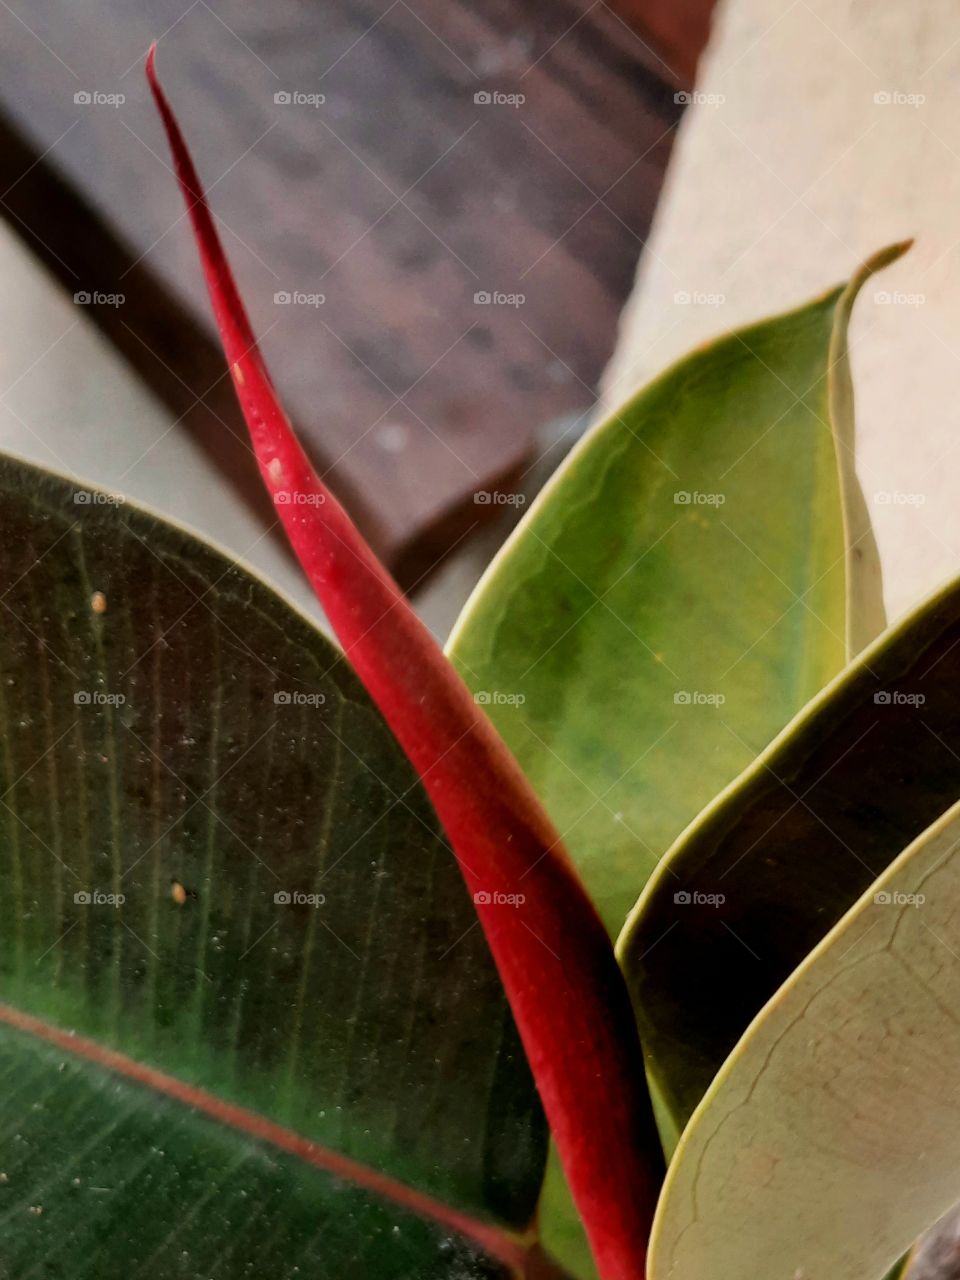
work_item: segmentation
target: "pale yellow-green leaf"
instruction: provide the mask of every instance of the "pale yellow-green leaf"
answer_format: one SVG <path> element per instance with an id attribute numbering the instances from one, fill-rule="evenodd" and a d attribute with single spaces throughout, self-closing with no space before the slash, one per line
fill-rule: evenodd
<path id="1" fill-rule="evenodd" d="M 958 802 L 905 850 L 820 944 L 757 1017 L 720 1072 L 681 1138 L 658 1211 L 652 1241 L 651 1280 L 880 1280 L 919 1235 L 960 1197 L 960 807 Z"/>

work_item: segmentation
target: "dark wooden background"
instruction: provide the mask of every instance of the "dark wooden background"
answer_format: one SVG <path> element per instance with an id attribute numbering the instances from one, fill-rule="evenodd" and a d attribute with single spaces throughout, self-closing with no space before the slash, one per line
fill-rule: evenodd
<path id="1" fill-rule="evenodd" d="M 689 76 L 700 34 L 692 23 L 688 48 L 662 44 L 602 3 L 442 3 L 438 0 L 339 0 L 335 3 L 156 0 L 11 0 L 0 21 L 0 208 L 71 291 L 124 292 L 124 306 L 90 311 L 173 408 L 179 428 L 196 433 L 249 502 L 261 499 L 212 330 L 194 251 L 141 69 L 150 40 L 160 38 L 159 70 L 193 148 L 272 371 L 308 447 L 376 544 L 408 584 L 428 569 L 478 514 L 471 495 L 515 475 L 529 457 L 536 428 L 557 414 L 588 408 L 647 234 L 680 111 L 674 92 Z M 323 294 L 322 306 L 277 304 L 276 293 Z M 523 294 L 521 306 L 477 304 L 474 294 Z M 123 94 L 120 106 L 77 101 L 77 93 Z M 522 105 L 477 102 L 477 93 L 524 95 Z M 283 94 L 323 94 L 321 106 L 276 101 Z"/>

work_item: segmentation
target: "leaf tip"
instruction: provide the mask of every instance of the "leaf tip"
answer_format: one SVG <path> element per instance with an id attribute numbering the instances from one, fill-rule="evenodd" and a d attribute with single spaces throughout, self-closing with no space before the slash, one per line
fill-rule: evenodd
<path id="1" fill-rule="evenodd" d="M 862 265 L 856 276 L 866 278 L 892 264 L 904 255 L 914 245 L 914 238 L 910 237 L 891 244 L 871 255 Z"/>
<path id="2" fill-rule="evenodd" d="M 841 286 L 838 295 L 838 319 L 842 329 L 849 323 L 854 302 L 864 285 L 876 273 L 884 269 L 898 260 L 912 247 L 915 240 L 911 237 L 891 244 L 875 252 L 864 261 L 849 279 L 845 286 Z"/>

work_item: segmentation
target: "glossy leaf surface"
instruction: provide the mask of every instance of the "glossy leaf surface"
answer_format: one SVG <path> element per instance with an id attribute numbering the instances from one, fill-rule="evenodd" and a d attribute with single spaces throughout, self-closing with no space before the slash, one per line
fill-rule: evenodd
<path id="1" fill-rule="evenodd" d="M 960 810 L 958 803 L 922 834 L 868 890 L 759 1015 L 721 1071 L 681 1139 L 658 1212 L 652 1244 L 650 1280 L 698 1280 L 713 1274 L 729 1280 L 793 1280 L 796 1276 L 860 1280 L 884 1276 L 920 1233 L 949 1209 L 960 1193 Z"/>
<path id="2" fill-rule="evenodd" d="M 243 568 L 188 533 L 113 498 L 4 457 L 0 462 L 0 828 L 0 1112 L 4 1267 L 26 1256 L 48 1276 L 210 1276 L 326 1274 L 347 1277 L 484 1277 L 512 1273 L 524 1257 L 544 1161 L 545 1125 L 508 1007 L 457 865 L 412 769 L 341 654 L 297 611 Z M 278 1146 L 274 1138 L 110 1063 L 111 1052 L 282 1129 L 313 1150 L 324 1169 Z M 70 1035 L 58 1043 L 23 1028 L 31 1017 Z M 81 1054 L 81 1037 L 101 1054 Z"/>
<path id="3" fill-rule="evenodd" d="M 721 338 L 678 363 L 587 436 L 544 490 L 480 583 L 451 637 L 448 652 L 526 771 L 567 843 L 611 932 L 616 936 L 645 881 L 672 840 L 844 664 L 846 656 L 883 629 L 877 553 L 853 468 L 853 407 L 845 351 L 849 310 L 864 279 L 904 251 L 897 245 L 869 262 L 846 288 L 837 288 L 807 306 Z"/>

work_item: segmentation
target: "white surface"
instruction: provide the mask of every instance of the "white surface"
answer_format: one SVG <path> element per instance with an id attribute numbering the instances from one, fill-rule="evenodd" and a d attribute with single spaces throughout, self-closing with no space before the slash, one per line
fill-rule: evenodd
<path id="1" fill-rule="evenodd" d="M 942 580 L 960 570 L 960 11 L 948 0 L 869 4 L 853 0 L 798 0 L 780 7 L 763 0 L 725 0 L 696 86 L 698 98 L 684 117 L 664 193 L 603 389 L 609 408 L 697 343 L 725 329 L 798 304 L 848 276 L 859 261 L 887 243 L 914 235 L 918 241 L 906 258 L 868 284 L 857 306 L 851 338 L 857 402 L 859 471 L 876 527 L 884 568 L 888 609 L 893 617 Z M 904 295 L 899 302 L 877 302 L 877 293 Z M 693 302 L 677 302 L 676 294 L 701 295 Z"/>
<path id="2" fill-rule="evenodd" d="M 212 463 L 200 452 L 163 404 L 153 397 L 93 324 L 88 308 L 74 304 L 71 296 L 41 269 L 9 227 L 0 223 L 0 332 L 0 449 L 141 502 L 188 525 L 260 571 L 315 617 L 321 616 L 302 575 L 224 482 Z M 210 430 L 220 427 L 211 417 Z"/>

